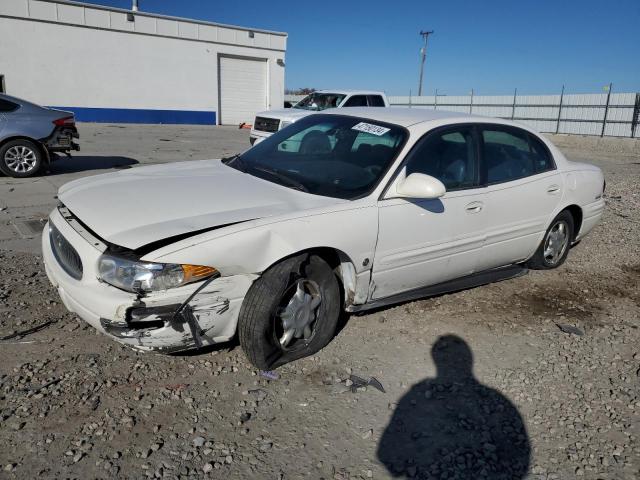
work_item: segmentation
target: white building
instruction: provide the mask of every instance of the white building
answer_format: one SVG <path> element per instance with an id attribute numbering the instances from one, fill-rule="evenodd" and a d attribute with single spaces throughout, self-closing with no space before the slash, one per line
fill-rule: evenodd
<path id="1" fill-rule="evenodd" d="M 79 121 L 155 123 L 224 124 L 251 123 L 256 112 L 270 108 L 281 108 L 284 100 L 284 68 L 287 34 L 283 33 L 164 16 L 62 0 L 0 0 L 0 88 L 9 94 L 40 104 L 74 111 Z"/>

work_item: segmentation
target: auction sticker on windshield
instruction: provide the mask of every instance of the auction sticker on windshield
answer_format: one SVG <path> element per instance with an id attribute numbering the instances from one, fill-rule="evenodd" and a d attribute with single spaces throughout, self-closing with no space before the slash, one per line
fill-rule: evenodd
<path id="1" fill-rule="evenodd" d="M 352 127 L 353 130 L 369 133 L 377 136 L 381 136 L 390 131 L 390 129 L 385 127 L 380 126 L 371 124 L 365 122 L 361 122 Z"/>

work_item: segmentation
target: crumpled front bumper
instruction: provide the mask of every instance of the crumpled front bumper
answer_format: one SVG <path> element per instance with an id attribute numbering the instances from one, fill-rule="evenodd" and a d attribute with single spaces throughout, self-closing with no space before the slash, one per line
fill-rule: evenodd
<path id="1" fill-rule="evenodd" d="M 83 262 L 83 272 L 81 280 L 76 280 L 64 271 L 56 259 L 51 247 L 48 223 L 45 227 L 42 238 L 43 259 L 48 277 L 57 290 L 67 309 L 77 314 L 95 328 L 122 343 L 138 349 L 165 352 L 179 351 L 228 341 L 235 335 L 239 311 L 243 298 L 257 275 L 238 275 L 215 278 L 205 284 L 201 282 L 140 297 L 136 294 L 123 291 L 98 280 L 97 263 L 101 252 L 79 235 L 55 209 L 49 220 L 76 250 Z"/>

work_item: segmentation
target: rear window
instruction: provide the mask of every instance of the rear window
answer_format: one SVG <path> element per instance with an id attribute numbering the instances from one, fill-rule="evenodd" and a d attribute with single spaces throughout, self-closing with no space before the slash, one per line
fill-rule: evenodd
<path id="1" fill-rule="evenodd" d="M 19 105 L 17 104 L 4 99 L 0 99 L 0 112 L 5 113 L 12 112 L 18 109 Z"/>
<path id="2" fill-rule="evenodd" d="M 385 107 L 385 104 L 383 99 L 382 96 L 378 95 L 369 95 L 368 98 L 369 106 L 372 107 Z"/>
<path id="3" fill-rule="evenodd" d="M 368 106 L 366 96 L 362 95 L 355 95 L 351 97 L 345 102 L 344 108 L 345 107 L 364 107 Z"/>

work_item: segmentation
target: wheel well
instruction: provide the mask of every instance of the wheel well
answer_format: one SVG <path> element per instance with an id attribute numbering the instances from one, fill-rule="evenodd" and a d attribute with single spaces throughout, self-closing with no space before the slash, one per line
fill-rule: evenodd
<path id="1" fill-rule="evenodd" d="M 39 148 L 42 155 L 45 163 L 50 163 L 49 153 L 43 144 L 39 141 L 35 139 L 29 137 L 23 136 L 14 136 L 3 139 L 0 143 L 0 149 L 7 143 L 16 140 L 26 140 L 31 142 L 35 144 Z"/>
<path id="2" fill-rule="evenodd" d="M 580 230 L 582 223 L 583 216 L 582 209 L 577 205 L 571 205 L 567 207 L 566 206 L 565 210 L 569 211 L 573 218 L 574 224 L 573 239 L 576 238 Z"/>
<path id="3" fill-rule="evenodd" d="M 286 258 L 303 254 L 316 254 L 326 261 L 335 273 L 340 284 L 341 296 L 341 302 L 343 309 L 346 304 L 353 302 L 354 290 L 356 281 L 354 264 L 348 255 L 341 251 L 330 247 L 316 247 L 300 251 L 287 256 Z M 344 264 L 351 264 L 352 268 L 339 268 Z M 277 263 L 285 259 L 284 258 L 275 262 Z M 344 278 L 345 275 L 349 278 Z"/>
<path id="4" fill-rule="evenodd" d="M 344 256 L 344 254 L 341 255 L 338 251 L 332 248 L 326 247 L 322 247 L 309 250 L 309 253 L 315 253 L 326 261 L 332 269 L 336 269 L 342 263 L 341 256 Z"/>

